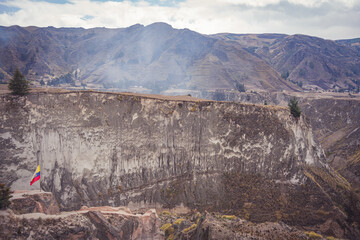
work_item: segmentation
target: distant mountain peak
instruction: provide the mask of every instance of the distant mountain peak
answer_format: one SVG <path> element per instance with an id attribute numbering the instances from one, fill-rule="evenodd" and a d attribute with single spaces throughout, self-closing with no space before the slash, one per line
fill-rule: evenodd
<path id="1" fill-rule="evenodd" d="M 73 86 L 85 86 L 97 88 L 116 88 L 126 90 L 138 85 L 155 93 L 163 92 L 169 89 L 202 90 L 227 89 L 236 89 L 237 84 L 244 84 L 246 89 L 251 90 L 271 91 L 294 90 L 298 91 L 317 87 L 325 89 L 353 89 L 360 85 L 360 55 L 357 51 L 358 41 L 354 40 L 350 42 L 345 41 L 337 42 L 300 34 L 291 35 L 279 34 L 240 34 L 226 33 L 211 35 L 204 35 L 188 29 L 176 29 L 164 22 L 157 22 L 146 26 L 138 24 L 125 28 L 94 28 L 90 29 L 76 28 L 39 28 L 34 26 L 23 28 L 18 26 L 0 27 L 0 81 L 7 82 L 15 68 L 19 68 L 33 84 L 42 82 L 48 85 Z"/>

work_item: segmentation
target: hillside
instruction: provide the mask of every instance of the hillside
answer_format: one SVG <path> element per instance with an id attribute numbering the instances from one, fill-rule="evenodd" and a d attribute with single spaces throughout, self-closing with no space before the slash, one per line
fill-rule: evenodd
<path id="1" fill-rule="evenodd" d="M 337 41 L 325 40 L 320 38 L 303 35 L 293 35 L 291 36 L 279 34 L 243 34 L 239 35 L 233 34 L 219 34 L 215 37 L 228 41 L 233 41 L 238 43 L 250 52 L 269 63 L 284 79 L 297 84 L 306 89 L 342 90 L 346 89 L 356 91 L 360 83 L 360 54 L 356 48 L 359 42 L 358 39 Z"/>
<path id="2" fill-rule="evenodd" d="M 148 26 L 136 25 L 122 29 L 72 29 L 38 28 L 34 27 L 22 28 L 16 26 L 7 28 L 2 27 L 0 31 L 2 35 L 0 47 L 0 66 L 5 75 L 5 79 L 9 78 L 15 67 L 19 67 L 24 72 L 28 79 L 38 82 L 42 80 L 49 85 L 86 85 L 90 87 L 127 89 L 141 86 L 151 92 L 158 93 L 169 88 L 184 89 L 208 89 L 223 88 L 230 89 L 234 88 L 237 82 L 245 83 L 249 88 L 273 90 L 277 89 L 296 90 L 296 86 L 287 83 L 281 79 L 278 73 L 262 60 L 250 54 L 237 45 L 225 42 L 185 29 L 174 29 L 169 25 L 162 23 L 156 23 Z"/>
<path id="3" fill-rule="evenodd" d="M 116 29 L 96 28 L 92 29 L 72 28 L 4 27 L 0 27 L 0 80 L 7 82 L 17 66 L 35 85 L 43 84 L 53 86 L 106 89 L 153 93 L 159 93 L 171 90 L 183 93 L 192 90 L 236 89 L 237 84 L 244 84 L 246 89 L 260 91 L 300 91 L 307 89 L 357 90 L 360 83 L 360 57 L 353 45 L 308 36 L 298 35 L 291 36 L 280 34 L 227 34 L 203 35 L 187 29 L 175 29 L 164 23 L 155 23 L 147 26 L 137 24 L 127 28 Z"/>

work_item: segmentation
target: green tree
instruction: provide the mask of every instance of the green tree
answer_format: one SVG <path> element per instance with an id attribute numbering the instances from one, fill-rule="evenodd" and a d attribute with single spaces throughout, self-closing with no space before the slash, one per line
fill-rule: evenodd
<path id="1" fill-rule="evenodd" d="M 10 187 L 6 187 L 5 184 L 0 183 L 0 209 L 6 209 L 10 204 L 10 198 L 12 198 L 12 195 L 10 194 L 14 193 L 10 190 Z"/>
<path id="2" fill-rule="evenodd" d="M 298 102 L 296 98 L 294 97 L 292 98 L 291 98 L 288 105 L 290 109 L 291 114 L 295 117 L 297 118 L 300 117 L 301 113 L 300 107 L 298 106 Z"/>
<path id="3" fill-rule="evenodd" d="M 16 69 L 13 77 L 10 81 L 8 85 L 9 90 L 11 91 L 13 95 L 18 95 L 22 96 L 27 94 L 29 90 L 29 83 L 24 77 L 18 69 Z"/>
<path id="4" fill-rule="evenodd" d="M 282 78 L 286 80 L 289 76 L 289 72 L 288 71 L 281 74 L 281 76 Z"/>
<path id="5" fill-rule="evenodd" d="M 244 84 L 239 84 L 241 83 L 236 82 L 236 89 L 240 92 L 245 92 L 246 90 Z"/>

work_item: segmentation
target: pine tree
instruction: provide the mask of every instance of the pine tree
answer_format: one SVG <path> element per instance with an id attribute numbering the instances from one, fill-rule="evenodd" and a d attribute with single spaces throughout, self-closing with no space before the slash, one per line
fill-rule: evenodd
<path id="1" fill-rule="evenodd" d="M 8 85 L 9 90 L 11 91 L 13 95 L 18 95 L 22 96 L 27 94 L 29 90 L 29 83 L 24 77 L 18 69 L 16 69 L 13 77 L 10 81 Z"/>
<path id="2" fill-rule="evenodd" d="M 289 103 L 288 105 L 290 109 L 291 114 L 296 118 L 300 117 L 301 113 L 300 107 L 298 106 L 298 102 L 296 98 L 294 97 L 292 98 L 291 98 Z"/>
<path id="3" fill-rule="evenodd" d="M 10 187 L 6 187 L 5 184 L 0 184 L 0 209 L 6 209 L 10 204 L 10 198 L 12 197 L 11 193 L 13 193 L 10 189 Z"/>

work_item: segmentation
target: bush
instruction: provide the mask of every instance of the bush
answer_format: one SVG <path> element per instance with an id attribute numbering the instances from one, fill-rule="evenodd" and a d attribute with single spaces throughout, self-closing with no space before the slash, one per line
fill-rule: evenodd
<path id="1" fill-rule="evenodd" d="M 283 73 L 282 72 L 281 76 L 285 81 L 289 76 L 289 72 L 288 71 Z"/>
<path id="2" fill-rule="evenodd" d="M 246 90 L 244 84 L 241 84 L 237 82 L 236 85 L 236 89 L 240 92 L 245 92 Z"/>
<path id="3" fill-rule="evenodd" d="M 298 106 L 298 102 L 296 98 L 294 97 L 292 98 L 291 98 L 289 103 L 288 105 L 290 109 L 291 114 L 296 118 L 300 117 L 301 113 L 300 107 Z"/>
<path id="4" fill-rule="evenodd" d="M 323 236 L 312 231 L 310 232 L 305 232 L 306 236 L 307 234 L 309 238 L 312 239 L 321 239 L 322 237 Z"/>
<path id="5" fill-rule="evenodd" d="M 8 85 L 9 90 L 11 91 L 13 95 L 18 95 L 22 96 L 27 94 L 29 90 L 29 83 L 24 77 L 18 69 L 16 69 L 13 77 L 10 81 Z"/>
<path id="6" fill-rule="evenodd" d="M 10 189 L 10 187 L 6 187 L 4 183 L 3 185 L 1 182 L 0 187 L 0 209 L 6 209 L 10 204 L 10 198 L 12 198 L 11 192 L 12 193 L 13 193 Z"/>
<path id="7" fill-rule="evenodd" d="M 235 220 L 236 218 L 236 216 L 232 215 L 222 215 L 221 218 L 224 219 L 231 220 Z"/>

